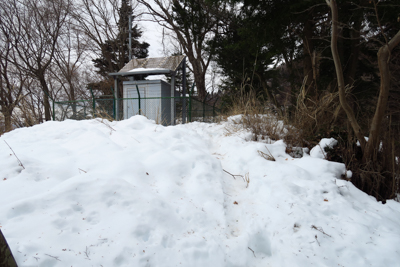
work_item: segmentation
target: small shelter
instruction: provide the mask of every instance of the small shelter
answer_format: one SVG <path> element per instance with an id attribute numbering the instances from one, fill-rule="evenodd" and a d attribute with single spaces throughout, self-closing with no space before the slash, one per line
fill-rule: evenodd
<path id="1" fill-rule="evenodd" d="M 110 73 L 109 75 L 113 76 L 116 90 L 114 89 L 115 99 L 119 99 L 118 94 L 121 90 L 119 87 L 122 80 L 122 92 L 123 101 L 116 101 L 117 119 L 127 119 L 132 116 L 138 114 L 142 114 L 164 125 L 171 125 L 175 124 L 175 119 L 176 115 L 175 108 L 175 77 L 178 70 L 182 68 L 182 87 L 183 95 L 186 96 L 186 57 L 182 55 L 166 57 L 138 59 L 133 59 L 129 62 L 117 73 Z M 171 77 L 171 82 L 170 84 L 162 80 L 144 80 L 143 77 L 150 75 L 161 75 L 169 74 Z M 182 123 L 186 122 L 186 111 L 183 107 L 182 112 Z M 186 106 L 185 97 L 182 97 L 182 107 Z"/>

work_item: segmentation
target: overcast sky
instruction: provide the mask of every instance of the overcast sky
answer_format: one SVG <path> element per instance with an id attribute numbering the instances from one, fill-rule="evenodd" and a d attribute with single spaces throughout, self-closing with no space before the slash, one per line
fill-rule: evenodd
<path id="1" fill-rule="evenodd" d="M 142 29 L 143 33 L 141 40 L 146 42 L 150 44 L 149 51 L 149 57 L 160 57 L 164 56 L 162 50 L 162 27 L 157 24 L 157 23 L 145 20 L 145 17 L 143 17 L 143 20 L 137 22 L 140 28 Z"/>

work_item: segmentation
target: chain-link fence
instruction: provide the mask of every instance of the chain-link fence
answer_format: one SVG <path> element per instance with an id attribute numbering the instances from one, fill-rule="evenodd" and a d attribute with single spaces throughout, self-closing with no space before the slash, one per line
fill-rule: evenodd
<path id="1" fill-rule="evenodd" d="M 216 122 L 217 115 L 220 115 L 220 109 L 216 107 L 216 100 L 213 105 L 211 105 L 205 101 L 200 101 L 194 98 L 193 97 L 190 101 L 190 121 L 214 122 Z"/>
<path id="2" fill-rule="evenodd" d="M 81 120 L 99 117 L 111 120 L 118 120 L 127 119 L 135 115 L 143 115 L 159 124 L 168 125 L 194 121 L 213 122 L 221 111 L 213 105 L 198 100 L 192 97 L 154 97 L 142 98 L 105 99 L 99 98 L 95 98 L 88 100 L 66 101 L 53 101 L 53 120 L 60 121 L 68 119 Z"/>
<path id="3" fill-rule="evenodd" d="M 115 103 L 114 99 L 93 99 L 91 100 L 62 101 L 53 101 L 53 120 L 62 121 L 68 119 L 80 120 L 91 119 L 97 117 L 101 117 L 105 118 L 114 119 L 115 117 L 115 111 L 114 109 Z"/>
<path id="4" fill-rule="evenodd" d="M 149 97 L 145 98 L 130 98 L 118 99 L 119 110 L 116 117 L 119 119 L 127 119 L 135 115 L 143 115 L 149 119 L 154 120 L 158 124 L 169 125 L 183 122 L 182 121 L 182 116 L 187 117 L 188 109 L 188 105 L 185 103 L 185 107 L 183 108 L 183 102 L 187 102 L 187 100 L 182 97 Z"/>

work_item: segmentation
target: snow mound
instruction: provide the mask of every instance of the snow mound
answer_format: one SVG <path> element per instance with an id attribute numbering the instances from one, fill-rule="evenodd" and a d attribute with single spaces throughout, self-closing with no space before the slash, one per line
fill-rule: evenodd
<path id="1" fill-rule="evenodd" d="M 385 206 L 355 188 L 351 183 L 338 179 L 345 171 L 344 165 L 312 157 L 292 158 L 285 153 L 285 145 L 281 140 L 271 144 L 244 141 L 243 132 L 228 131 L 235 119 L 219 124 L 194 123 L 166 127 L 158 125 L 142 116 L 135 116 L 128 120 L 113 122 L 102 120 L 49 122 L 29 128 L 17 129 L 0 137 L 0 226 L 11 248 L 19 266 L 289 266 L 398 266 L 400 255 L 398 247 L 400 240 L 400 204 L 389 200 Z M 7 141 L 24 166 L 20 166 L 15 156 L 3 140 Z M 276 161 L 266 160 L 260 152 L 272 155 Z"/>

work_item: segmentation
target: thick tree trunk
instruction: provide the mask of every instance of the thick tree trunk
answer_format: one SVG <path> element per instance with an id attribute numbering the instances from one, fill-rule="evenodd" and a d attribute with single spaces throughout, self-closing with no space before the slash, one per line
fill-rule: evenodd
<path id="1" fill-rule="evenodd" d="M 5 132 L 8 132 L 12 130 L 12 119 L 11 121 L 12 113 L 12 109 L 11 109 L 7 107 L 3 107 L 3 111 L 2 112 L 4 116 L 5 120 Z"/>
<path id="2" fill-rule="evenodd" d="M 201 100 L 205 100 L 204 99 L 206 95 L 205 75 L 205 74 L 201 69 L 200 67 L 196 66 L 196 68 L 193 64 L 193 69 L 194 79 L 196 84 L 197 92 L 198 90 L 198 95 Z M 191 62 L 192 64 L 194 63 L 192 62 Z"/>
<path id="3" fill-rule="evenodd" d="M 44 102 L 45 120 L 47 121 L 51 121 L 51 108 L 49 98 L 49 91 L 48 86 L 46 82 L 44 77 L 40 77 L 39 80 L 42 87 L 42 89 L 44 93 Z"/>

